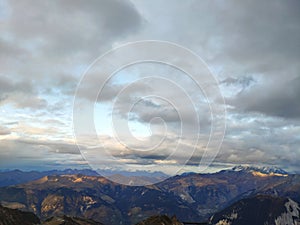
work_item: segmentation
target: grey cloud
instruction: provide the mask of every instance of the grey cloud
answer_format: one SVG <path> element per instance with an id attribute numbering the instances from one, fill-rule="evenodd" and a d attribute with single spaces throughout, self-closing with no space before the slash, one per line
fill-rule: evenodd
<path id="1" fill-rule="evenodd" d="M 19 122 L 17 121 L 11 121 L 13 122 L 8 122 L 2 124 L 9 126 L 10 125 L 18 125 Z"/>
<path id="2" fill-rule="evenodd" d="M 58 73 L 56 76 L 50 77 L 44 77 L 44 80 L 45 84 L 42 83 L 41 88 L 42 86 L 42 93 L 50 95 L 54 95 L 59 94 L 69 96 L 74 96 L 77 84 L 80 81 L 73 75 L 68 73 L 60 72 L 62 73 Z"/>
<path id="3" fill-rule="evenodd" d="M 136 31 L 140 28 L 143 19 L 130 1 L 108 0 L 93 1 L 87 2 L 78 0 L 74 1 L 54 1 L 36 2 L 29 0 L 20 2 L 18 1 L 10 1 L 3 5 L 3 11 L 5 16 L 1 17 L 1 34 L 3 34 L 0 40 L 0 67 L 2 71 L 0 86 L 0 99 L 9 102 L 13 101 L 17 107 L 29 107 L 38 108 L 47 106 L 47 101 L 40 96 L 41 93 L 48 95 L 64 95 L 73 96 L 78 80 L 78 76 L 83 67 L 88 65 L 97 56 L 110 48 L 114 42 Z M 15 95 L 11 98 L 12 93 L 20 92 L 24 95 Z M 33 98 L 32 104 L 26 99 Z M 6 75 L 11 78 L 7 79 L 3 76 Z"/>
<path id="4" fill-rule="evenodd" d="M 15 92 L 19 92 L 23 93 L 25 92 L 29 93 L 32 92 L 33 88 L 33 86 L 30 80 L 13 80 L 13 79 L 6 76 L 1 75 L 0 78 L 0 93 L 2 96 L 8 93 Z"/>
<path id="5" fill-rule="evenodd" d="M 248 65 L 259 66 L 262 70 L 264 65 L 270 68 L 278 68 L 278 64 L 269 64 L 271 59 L 276 60 L 276 62 L 284 61 L 288 58 L 295 62 L 299 55 L 299 10 L 300 6 L 298 0 L 284 1 L 250 1 L 252 0 L 240 1 L 233 0 L 225 2 L 197 1 L 189 1 L 185 3 L 178 1 L 164 1 L 164 7 L 169 8 L 168 13 L 154 18 L 150 17 L 158 10 L 157 6 L 158 0 L 150 3 L 139 1 L 134 1 L 137 6 L 144 10 L 147 18 L 149 18 L 149 25 L 142 35 L 158 36 L 161 38 L 168 38 L 177 42 L 182 43 L 198 52 L 202 53 L 201 56 L 211 61 L 213 59 L 235 59 L 228 62 Z M 153 33 L 154 29 L 161 30 L 159 34 Z M 160 23 L 163 18 L 165 23 Z M 223 66 L 231 66 L 230 64 L 226 65 Z"/>
<path id="6" fill-rule="evenodd" d="M 229 85 L 242 87 L 234 90 L 239 92 L 246 88 L 251 88 L 256 82 L 261 85 L 261 89 L 254 89 L 251 93 L 253 99 L 267 98 L 272 99 L 274 95 L 272 89 L 265 80 L 277 80 L 282 86 L 287 84 L 288 80 L 298 75 L 299 71 L 300 45 L 300 16 L 299 12 L 300 6 L 299 1 L 295 0 L 287 1 L 236 1 L 226 1 L 228 2 L 190 1 L 186 4 L 164 1 L 165 7 L 169 7 L 168 13 L 156 18 L 150 17 L 158 10 L 156 4 L 144 2 L 135 1 L 136 5 L 144 11 L 149 23 L 140 35 L 147 38 L 147 36 L 174 41 L 188 47 L 200 55 L 211 67 L 222 68 L 215 73 L 219 79 Z M 274 110 L 273 114 L 292 117 L 297 117 L 298 111 L 294 97 L 286 98 L 288 104 L 277 104 L 275 100 L 272 107 L 261 111 L 269 113 Z M 251 105 L 247 106 L 247 98 L 241 97 L 241 104 L 250 110 L 260 110 Z M 256 81 L 256 76 L 264 77 L 264 80 Z M 279 88 L 282 93 L 288 93 L 283 88 Z M 155 33 L 158 28 L 161 32 Z M 161 23 L 162 18 L 165 22 Z"/>
<path id="7" fill-rule="evenodd" d="M 0 150 L 0 164 L 2 169 L 9 168 L 13 169 L 15 168 L 28 169 L 32 170 L 34 169 L 41 170 L 57 168 L 69 168 L 75 166 L 79 167 L 86 164 L 82 160 L 81 155 L 72 153 L 68 150 L 65 151 L 65 153 L 57 153 L 56 151 L 52 151 L 59 147 L 57 146 L 53 147 L 53 149 L 48 147 L 46 142 L 42 142 L 38 143 L 38 141 L 32 140 L 2 140 L 0 143 L 1 152 Z M 61 146 L 64 144 L 60 143 L 59 145 Z"/>
<path id="8" fill-rule="evenodd" d="M 242 76 L 237 78 L 233 77 L 228 77 L 220 82 L 220 84 L 224 84 L 228 86 L 231 85 L 239 85 L 244 89 L 250 86 L 251 84 L 256 83 L 255 78 L 254 80 L 253 76 Z"/>
<path id="9" fill-rule="evenodd" d="M 1 73 L 0 78 L 0 103 L 13 103 L 16 107 L 36 109 L 43 107 L 50 111 L 47 117 L 59 116 L 64 120 L 70 103 L 67 102 L 74 93 L 78 77 L 92 60 L 117 42 L 134 41 L 144 39 L 159 39 L 171 41 L 184 45 L 197 53 L 210 65 L 221 82 L 221 86 L 228 92 L 228 129 L 222 149 L 215 160 L 220 163 L 244 163 L 273 162 L 282 166 L 290 165 L 294 168 L 299 168 L 299 120 L 300 110 L 298 102 L 300 98 L 299 60 L 300 56 L 300 4 L 298 0 L 251 1 L 187 1 L 130 1 L 106 0 L 86 2 L 82 1 L 49 1 L 39 2 L 14 0 L 8 2 L 1 19 L 0 58 Z M 41 161 L 46 164 L 47 160 L 56 165 L 74 165 L 80 156 L 74 144 L 37 141 L 14 141 L 14 143 L 1 142 L 1 164 L 9 161 L 17 155 L 31 163 L 30 158 Z M 151 87 L 140 86 L 126 95 L 120 97 L 120 102 L 115 111 L 125 118 L 124 106 L 136 100 L 137 96 L 165 89 L 170 96 L 178 101 L 182 109 L 183 120 L 188 122 L 192 125 L 195 121 L 189 110 L 185 110 L 186 101 L 180 100 L 180 94 L 165 87 L 157 82 L 153 82 Z M 161 116 L 168 123 L 178 123 L 179 119 L 175 111 L 170 107 L 150 101 L 145 101 L 137 106 L 131 119 L 144 123 L 149 121 L 155 115 Z M 164 154 L 159 155 L 125 152 L 120 158 L 132 159 L 131 163 L 141 162 L 147 164 L 163 159 Z M 120 84 L 109 83 L 97 101 L 104 104 L 112 102 L 122 88 Z M 100 84 L 91 79 L 80 97 L 95 101 L 93 93 L 98 90 Z M 210 125 L 207 108 L 202 107 L 203 99 L 196 97 L 192 99 L 197 102 L 201 117 L 200 125 Z M 173 147 L 174 138 L 164 146 L 167 154 Z M 60 121 L 48 120 L 47 125 L 58 125 L 58 129 L 62 129 Z M 190 160 L 189 165 L 196 165 L 200 158 L 196 155 Z M 185 86 L 191 93 L 195 90 L 190 84 Z M 121 150 L 111 147 L 117 157 Z M 41 93 L 54 98 L 44 99 Z M 156 67 L 153 68 L 148 74 L 154 74 Z M 55 109 L 60 114 L 51 114 Z M 10 133 L 0 129 L 0 133 Z M 73 156 L 72 163 L 67 161 Z M 176 83 L 185 83 L 178 79 Z"/>
<path id="10" fill-rule="evenodd" d="M 44 109 L 48 104 L 46 100 L 37 96 L 27 95 L 21 95 L 17 94 L 17 95 L 10 96 L 10 97 L 6 99 L 6 102 L 13 102 L 14 105 L 19 108 L 25 108 L 40 109 Z"/>
<path id="11" fill-rule="evenodd" d="M 287 127 L 283 121 L 281 125 L 276 125 L 277 121 L 274 119 L 274 124 L 267 122 L 263 122 L 265 118 L 256 122 L 241 122 L 241 127 L 233 127 L 229 124 L 227 137 L 226 136 L 221 149 L 216 159 L 217 162 L 222 162 L 242 164 L 244 163 L 261 164 L 276 164 L 281 166 L 287 168 L 291 165 L 297 164 L 297 156 L 299 153 L 298 147 L 299 143 L 299 139 L 297 136 L 300 130 L 300 126 L 291 126 Z"/>
<path id="12" fill-rule="evenodd" d="M 0 58 L 2 62 L 2 66 L 8 66 L 12 61 L 17 59 L 21 60 L 21 59 L 25 60 L 26 58 L 26 57 L 30 56 L 30 52 L 29 54 L 28 51 L 20 46 L 16 46 L 16 44 L 12 42 L 7 41 L 0 37 L 0 50 L 1 48 L 0 54 Z"/>
<path id="13" fill-rule="evenodd" d="M 179 122 L 180 120 L 178 113 L 171 105 L 171 107 L 167 105 L 154 103 L 153 101 L 147 100 L 142 100 L 135 104 L 132 112 L 131 113 L 133 114 L 131 118 L 133 120 L 138 120 L 145 123 L 149 123 L 153 118 L 158 117 L 160 118 L 167 123 L 170 122 Z M 159 121 L 155 121 L 159 123 L 161 123 Z"/>
<path id="14" fill-rule="evenodd" d="M 74 154 L 79 155 L 80 153 L 78 146 L 76 144 L 72 144 L 61 142 L 48 141 L 30 140 L 20 140 L 22 139 L 16 141 L 16 142 L 28 145 L 35 146 L 43 146 L 47 149 L 49 153 L 60 154 Z M 82 146 L 81 148 L 83 148 Z"/>
<path id="15" fill-rule="evenodd" d="M 13 79 L 6 76 L 0 76 L 0 104 L 12 103 L 15 106 L 19 108 L 33 108 L 37 109 L 39 108 L 43 108 L 47 106 L 47 101 L 39 96 L 37 92 L 34 87 L 33 83 L 29 80 L 13 80 Z"/>
<path id="16" fill-rule="evenodd" d="M 247 61 L 251 60 L 252 68 L 248 69 L 256 69 L 261 72 L 266 72 L 269 70 L 273 72 L 280 68 L 279 64 L 287 68 L 286 62 L 295 63 L 300 56 L 299 51 L 300 46 L 298 41 L 300 37 L 299 22 L 300 17 L 298 12 L 300 7 L 299 1 L 290 1 L 286 2 L 278 1 L 263 1 L 265 2 L 247 1 L 240 2 L 232 1 L 233 4 L 228 6 L 220 15 L 219 20 L 222 31 L 226 39 L 224 45 L 224 51 L 237 62 L 249 65 Z"/>
<path id="17" fill-rule="evenodd" d="M 158 160 L 163 160 L 167 158 L 167 155 L 160 155 L 154 154 L 150 155 L 152 154 L 149 154 L 145 155 L 140 155 L 139 157 L 143 159 Z"/>
<path id="18" fill-rule="evenodd" d="M 11 132 L 9 128 L 5 127 L 0 125 L 0 136 L 4 135 L 8 135 L 12 133 Z"/>
<path id="19" fill-rule="evenodd" d="M 17 93 L 12 93 L 14 94 L 7 94 L 1 99 L 0 100 L 0 104 L 11 104 L 18 108 L 27 109 L 25 108 L 38 109 L 44 109 L 47 105 L 47 101 L 44 99 L 34 95 Z"/>
<path id="20" fill-rule="evenodd" d="M 237 110 L 258 112 L 271 116 L 276 116 L 286 118 L 300 118 L 300 106 L 298 102 L 300 98 L 300 77 L 296 77 L 296 78 L 284 81 L 280 80 L 276 80 L 272 81 L 267 85 L 263 85 L 259 84 L 250 89 L 240 93 L 232 99 L 228 99 L 228 103 L 236 107 Z"/>
<path id="21" fill-rule="evenodd" d="M 137 66 L 139 80 L 131 85 L 127 84 L 121 85 L 125 88 L 123 92 L 117 91 L 119 95 L 115 94 L 113 96 L 116 101 L 114 105 L 115 110 L 113 113 L 119 116 L 123 119 L 140 122 L 145 124 L 150 122 L 154 125 L 162 125 L 162 120 L 167 124 L 178 130 L 178 126 L 182 122 L 185 126 L 189 124 L 191 132 L 195 130 L 193 127 L 200 123 L 201 129 L 205 130 L 211 123 L 211 117 L 209 105 L 200 88 L 182 72 L 170 67 L 166 67 L 158 68 L 158 71 L 155 71 L 156 66 L 150 63 Z M 147 77 L 147 74 L 155 74 L 159 74 L 153 77 Z M 151 120 L 156 117 L 160 118 L 161 120 Z M 130 70 L 126 73 L 130 74 Z M 198 117 L 199 114 L 199 121 L 197 121 Z"/>
<path id="22" fill-rule="evenodd" d="M 60 57 L 68 55 L 72 57 L 80 52 L 90 53 L 100 49 L 104 43 L 109 43 L 111 40 L 118 39 L 140 27 L 141 21 L 141 17 L 135 9 L 134 5 L 127 1 L 122 1 L 116 0 L 110 1 L 106 0 L 85 2 L 80 0 L 72 1 L 54 1 L 36 2 L 29 0 L 27 1 L 9 1 L 9 9 L 10 13 L 5 22 L 6 32 L 13 34 L 21 43 L 25 43 L 32 42 L 37 49 L 43 51 L 43 55 L 50 56 L 51 54 L 56 57 Z"/>
<path id="23" fill-rule="evenodd" d="M 108 81 L 104 80 L 105 76 L 104 75 L 105 71 L 101 71 L 97 67 L 93 68 L 86 73 L 80 83 L 78 83 L 77 91 L 76 96 L 92 102 L 96 102 L 103 103 L 110 102 L 114 101 L 117 97 L 125 104 L 131 101 L 134 97 L 143 95 L 147 92 L 151 91 L 152 89 L 148 84 L 142 84 L 138 83 L 132 86 L 128 83 L 122 84 L 114 83 L 116 80 L 116 78 L 112 76 Z M 129 91 L 122 92 L 124 87 L 125 91 L 129 86 Z"/>

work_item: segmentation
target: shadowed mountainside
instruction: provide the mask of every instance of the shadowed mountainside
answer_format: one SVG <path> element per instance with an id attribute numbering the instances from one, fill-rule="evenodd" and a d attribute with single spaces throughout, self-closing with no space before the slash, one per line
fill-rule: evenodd
<path id="1" fill-rule="evenodd" d="M 94 220 L 89 219 L 85 219 L 73 217 L 69 217 L 64 215 L 65 216 L 56 217 L 52 217 L 48 219 L 47 219 L 40 225 L 103 225 L 102 223 L 94 221 Z"/>
<path id="2" fill-rule="evenodd" d="M 16 209 L 11 209 L 4 207 L 0 205 L 0 225 L 15 225 L 19 224 L 26 225 L 40 224 L 40 219 L 32 213 L 30 212 L 23 212 Z"/>
<path id="3" fill-rule="evenodd" d="M 159 215 L 155 216 L 152 216 L 147 219 L 144 220 L 136 224 L 137 225 L 169 225 L 184 225 L 180 222 L 179 222 L 175 216 L 171 217 L 171 218 L 165 215 Z"/>
<path id="4" fill-rule="evenodd" d="M 254 197 L 241 200 L 235 203 L 229 207 L 215 214 L 211 219 L 209 224 L 218 225 L 222 224 L 231 225 L 263 225 L 267 224 L 286 225 L 293 225 L 300 224 L 299 215 L 300 209 L 298 204 L 292 200 L 288 198 L 275 197 L 262 195 L 259 195 Z"/>
<path id="5" fill-rule="evenodd" d="M 102 223 L 96 222 L 92 220 L 66 216 L 54 217 L 49 218 L 42 222 L 40 220 L 37 216 L 30 212 L 25 212 L 15 209 L 11 209 L 4 207 L 0 205 L 0 225 L 103 225 Z"/>

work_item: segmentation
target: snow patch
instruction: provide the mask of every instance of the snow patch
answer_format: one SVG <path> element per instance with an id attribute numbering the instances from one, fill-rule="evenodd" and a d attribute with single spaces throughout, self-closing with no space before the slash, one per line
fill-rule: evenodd
<path id="1" fill-rule="evenodd" d="M 189 203 L 194 203 L 195 201 L 189 193 L 185 190 L 183 190 L 179 195 L 180 198 L 185 201 Z"/>
<path id="2" fill-rule="evenodd" d="M 295 225 L 300 224 L 296 221 L 299 221 L 299 211 L 300 209 L 298 204 L 294 201 L 290 199 L 289 200 L 285 205 L 286 209 L 287 212 L 283 213 L 278 217 L 275 220 L 275 224 L 278 225 L 287 225 L 285 224 Z"/>

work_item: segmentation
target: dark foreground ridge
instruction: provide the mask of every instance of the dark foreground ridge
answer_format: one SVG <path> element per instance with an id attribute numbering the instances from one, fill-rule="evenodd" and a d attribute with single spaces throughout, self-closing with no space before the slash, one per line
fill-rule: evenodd
<path id="1" fill-rule="evenodd" d="M 19 210 L 15 209 L 11 209 L 4 207 L 0 205 L 0 225 L 27 225 L 40 224 L 40 220 L 37 216 L 30 212 L 23 212 Z"/>
<path id="2" fill-rule="evenodd" d="M 136 224 L 137 225 L 169 225 L 183 225 L 183 223 L 179 222 L 176 217 L 176 216 L 171 217 L 171 218 L 165 215 L 156 215 L 158 216 L 153 216 Z"/>
<path id="3" fill-rule="evenodd" d="M 205 222 L 181 222 L 185 225 L 206 225 L 209 223 Z"/>
<path id="4" fill-rule="evenodd" d="M 95 220 L 79 218 L 66 216 L 64 215 L 65 216 L 56 217 L 52 217 L 44 221 L 41 225 L 103 225 L 102 223 L 94 221 Z"/>
<path id="5" fill-rule="evenodd" d="M 204 222 L 181 222 L 177 219 L 175 215 L 171 217 L 169 217 L 166 215 L 155 215 L 157 216 L 152 216 L 147 219 L 140 222 L 135 225 L 208 225 L 208 223 Z"/>
<path id="6" fill-rule="evenodd" d="M 15 209 L 11 209 L 4 207 L 0 205 L 0 225 L 103 225 L 102 223 L 94 221 L 95 220 L 79 218 L 66 216 L 52 217 L 44 221 L 40 221 L 40 219 L 34 214 L 30 212 L 25 212 Z"/>
<path id="7" fill-rule="evenodd" d="M 166 215 L 158 215 L 152 216 L 140 222 L 136 223 L 136 225 L 254 225 L 276 224 L 285 225 L 300 225 L 300 209 L 298 204 L 289 198 L 275 197 L 263 195 L 259 195 L 254 197 L 243 199 L 237 202 L 217 213 L 216 213 L 211 217 L 209 222 L 182 222 L 176 218 L 176 216 L 169 217 Z M 104 224 L 90 219 L 67 216 L 59 216 L 51 217 L 41 222 L 39 218 L 30 212 L 25 212 L 15 209 L 11 209 L 1 206 L 0 207 L 0 225 L 104 225 Z M 123 224 L 121 220 L 118 224 Z"/>

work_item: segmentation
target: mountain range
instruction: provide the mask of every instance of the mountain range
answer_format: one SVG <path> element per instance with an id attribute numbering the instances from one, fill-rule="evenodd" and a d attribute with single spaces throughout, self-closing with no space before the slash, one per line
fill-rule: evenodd
<path id="1" fill-rule="evenodd" d="M 0 171 L 0 187 L 19 184 L 39 179 L 45 176 L 54 175 L 65 175 L 70 174 L 68 175 L 80 174 L 90 176 L 98 176 L 102 175 L 111 179 L 112 180 L 118 180 L 125 184 L 131 183 L 132 185 L 139 184 L 157 183 L 158 182 L 165 179 L 167 175 L 161 172 L 156 172 L 138 171 L 134 172 L 122 171 L 100 170 L 95 171 L 90 169 L 80 169 L 82 170 L 74 169 L 57 170 L 43 171 L 23 171 L 17 169 L 13 170 L 5 171 Z"/>
<path id="2" fill-rule="evenodd" d="M 241 200 L 215 214 L 211 217 L 209 222 L 180 222 L 175 216 L 169 217 L 166 215 L 158 215 L 152 216 L 136 224 L 137 225 L 185 225 L 189 224 L 198 225 L 262 225 L 272 224 L 279 225 L 300 225 L 300 220 L 299 215 L 300 209 L 298 204 L 289 198 L 285 198 L 261 195 Z M 26 225 L 104 225 L 101 223 L 90 219 L 86 219 L 67 216 L 51 217 L 41 222 L 32 212 L 23 212 L 19 210 L 6 208 L 0 205 L 0 225 L 17 225 L 21 224 Z"/>
<path id="3" fill-rule="evenodd" d="M 285 212 L 284 204 L 290 200 L 296 203 L 300 203 L 300 176 L 276 169 L 267 170 L 259 168 L 240 167 L 209 174 L 187 173 L 175 176 L 154 185 L 136 187 L 123 185 L 112 182 L 106 178 L 99 176 L 79 174 L 49 175 L 33 181 L 0 188 L 0 201 L 4 207 L 15 208 L 32 212 L 42 220 L 52 217 L 60 217 L 66 215 L 70 217 L 78 217 L 92 219 L 101 223 L 115 225 L 119 224 L 128 225 L 135 224 L 154 215 L 176 215 L 178 221 L 189 222 L 210 221 L 211 224 L 216 224 L 227 219 L 239 209 L 238 215 L 243 215 L 245 205 L 250 209 L 254 204 L 247 204 L 242 202 L 260 196 L 284 199 L 279 201 L 282 210 L 266 221 L 272 221 Z M 225 224 L 240 224 L 228 220 Z M 235 208 L 231 208 L 238 203 L 242 204 Z M 267 211 L 269 207 L 264 207 L 262 211 Z M 294 216 L 295 222 L 298 217 Z"/>

